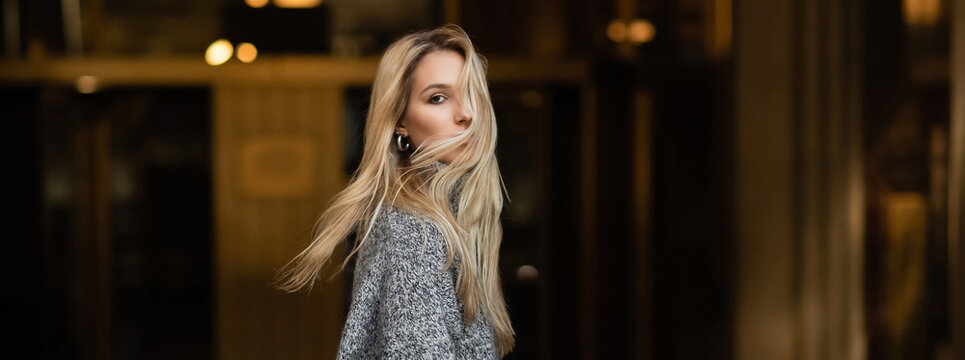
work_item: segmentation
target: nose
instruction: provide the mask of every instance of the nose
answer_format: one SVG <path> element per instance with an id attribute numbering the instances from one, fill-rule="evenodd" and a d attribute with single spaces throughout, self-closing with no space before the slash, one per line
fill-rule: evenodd
<path id="1" fill-rule="evenodd" d="M 457 124 L 465 126 L 469 126 L 472 120 L 472 115 L 470 111 L 466 106 L 462 106 L 460 110 L 456 115 L 456 120 Z"/>

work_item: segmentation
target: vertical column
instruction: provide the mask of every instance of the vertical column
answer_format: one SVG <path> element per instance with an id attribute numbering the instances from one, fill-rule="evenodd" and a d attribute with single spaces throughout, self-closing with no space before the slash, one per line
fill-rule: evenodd
<path id="1" fill-rule="evenodd" d="M 597 312 L 597 226 L 596 218 L 597 192 L 597 157 L 596 90 L 592 84 L 584 83 L 581 89 L 583 115 L 581 121 L 581 158 L 580 162 L 581 172 L 581 231 L 580 243 L 581 253 L 580 266 L 581 270 L 580 274 L 581 307 L 580 317 L 581 341 L 581 352 L 582 358 L 589 359 L 596 358 Z"/>
<path id="2" fill-rule="evenodd" d="M 736 281 L 737 290 L 734 319 L 735 358 L 743 360 L 760 359 L 794 359 L 796 352 L 794 278 L 793 273 L 795 264 L 793 224 L 792 151 L 793 137 L 792 70 L 792 0 L 749 0 L 736 2 L 735 7 L 735 163 Z"/>
<path id="3" fill-rule="evenodd" d="M 864 222 L 864 187 L 860 100 L 860 41 L 856 3 L 849 1 L 807 1 L 796 3 L 799 16 L 795 30 L 796 53 L 800 54 L 795 65 L 795 140 L 795 228 L 798 265 L 795 271 L 797 302 L 798 356 L 803 359 L 836 359 L 863 358 L 865 353 L 863 284 Z"/>
<path id="4" fill-rule="evenodd" d="M 857 2 L 787 0 L 775 2 L 757 1 L 737 2 L 735 74 L 736 127 L 737 289 L 735 317 L 736 358 L 742 359 L 786 358 L 809 359 L 859 359 L 865 356 L 863 284 L 864 198 L 861 136 L 860 43 Z"/>
<path id="5" fill-rule="evenodd" d="M 112 320 L 112 294 L 111 277 L 112 259 L 110 227 L 110 194 L 111 184 L 110 123 L 103 119 L 83 124 L 74 132 L 74 146 L 75 182 L 73 191 L 76 195 L 74 213 L 76 217 L 73 228 L 75 241 L 69 268 L 72 274 L 67 280 L 76 283 L 76 302 L 73 308 L 73 334 L 78 341 L 77 350 L 82 358 L 110 359 L 112 347 L 111 330 Z"/>
<path id="6" fill-rule="evenodd" d="M 276 271 L 310 242 L 313 235 L 313 224 L 332 196 L 343 187 L 345 181 L 343 148 L 342 93 L 338 87 L 320 87 L 304 84 L 248 83 L 218 83 L 214 90 L 214 132 L 215 260 L 215 293 L 217 357 L 224 359 L 300 359 L 331 358 L 335 355 L 343 322 L 342 275 L 329 280 L 326 272 L 318 281 L 312 295 L 302 293 L 289 294 L 273 289 L 269 285 Z M 331 263 L 340 263 L 339 250 Z"/>
<path id="7" fill-rule="evenodd" d="M 950 137 L 948 208 L 949 269 L 950 311 L 951 317 L 949 321 L 953 346 L 953 358 L 962 358 L 965 354 L 965 301 L 965 240 L 965 1 L 958 0 L 951 3 L 952 12 L 950 16 L 952 46 L 951 63 L 951 95 L 952 113 Z"/>
<path id="8" fill-rule="evenodd" d="M 652 149 L 653 95 L 647 90 L 637 89 L 634 95 L 634 126 L 632 167 L 633 171 L 633 209 L 634 239 L 633 244 L 634 254 L 633 281 L 635 304 L 633 310 L 635 334 L 634 338 L 636 359 L 650 359 L 652 354 L 651 314 L 653 277 L 652 213 L 653 196 L 651 192 L 652 186 Z"/>

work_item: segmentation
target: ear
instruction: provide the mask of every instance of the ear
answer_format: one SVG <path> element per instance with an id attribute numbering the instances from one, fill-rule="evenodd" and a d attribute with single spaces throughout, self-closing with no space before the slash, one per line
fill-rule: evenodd
<path id="1" fill-rule="evenodd" d="M 407 128 L 406 130 L 405 123 L 405 119 L 403 118 L 397 122 L 395 129 L 395 132 L 402 135 L 404 137 L 408 137 Z"/>

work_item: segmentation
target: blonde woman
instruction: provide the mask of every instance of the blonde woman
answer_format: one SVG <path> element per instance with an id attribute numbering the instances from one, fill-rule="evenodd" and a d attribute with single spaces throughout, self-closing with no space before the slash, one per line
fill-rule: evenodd
<path id="1" fill-rule="evenodd" d="M 355 231 L 357 237 L 349 257 L 356 256 L 352 301 L 338 351 L 339 359 L 398 358 L 499 359 L 514 347 L 514 333 L 502 293 L 498 264 L 502 232 L 499 219 L 503 203 L 504 189 L 494 152 L 496 145 L 496 124 L 487 84 L 485 59 L 477 53 L 465 32 L 456 25 L 448 25 L 436 29 L 408 34 L 390 45 L 381 59 L 373 86 L 364 134 L 364 150 L 361 164 L 346 188 L 337 195 L 318 221 L 315 240 L 280 271 L 277 286 L 289 292 L 311 288 L 324 264 L 330 260 L 333 250 Z"/>

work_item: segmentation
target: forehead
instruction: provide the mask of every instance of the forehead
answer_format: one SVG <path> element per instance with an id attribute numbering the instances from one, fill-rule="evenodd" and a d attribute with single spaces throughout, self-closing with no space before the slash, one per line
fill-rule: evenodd
<path id="1" fill-rule="evenodd" d="M 462 69 L 464 61 L 462 55 L 452 50 L 442 50 L 433 52 L 425 55 L 417 66 L 413 73 L 413 84 L 416 91 L 420 91 L 427 86 L 433 84 L 443 84 L 453 86 L 458 82 Z"/>

